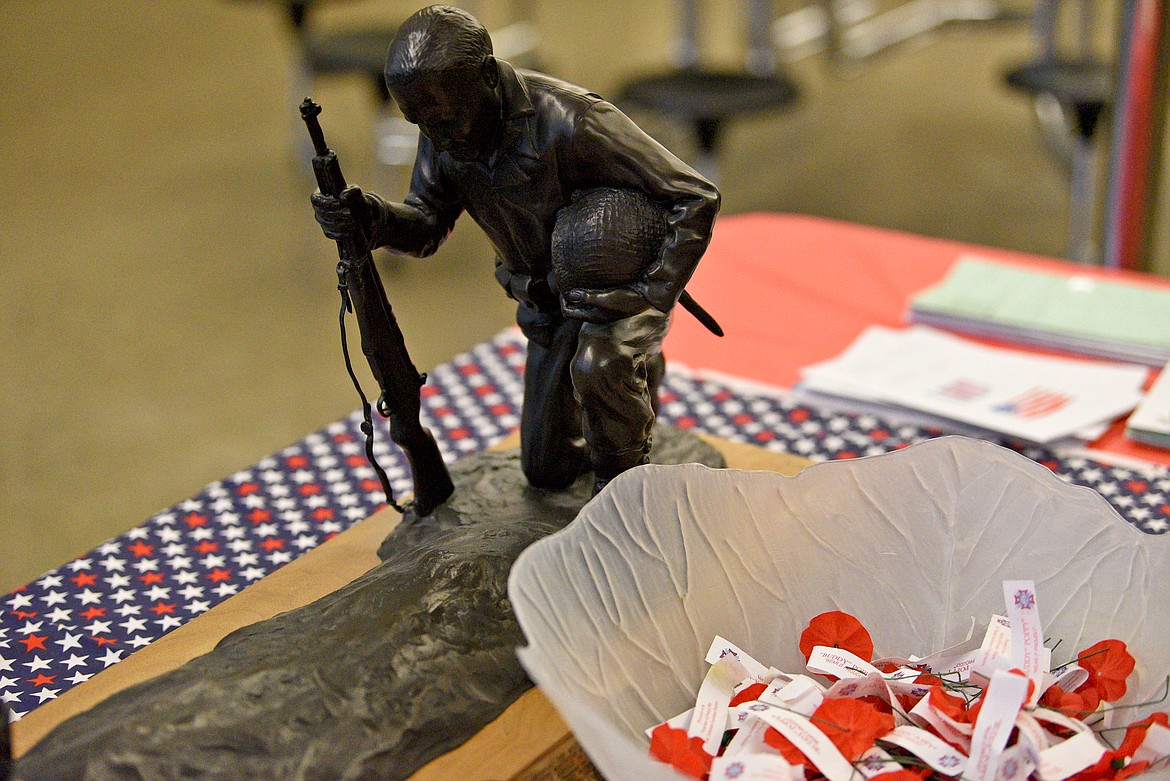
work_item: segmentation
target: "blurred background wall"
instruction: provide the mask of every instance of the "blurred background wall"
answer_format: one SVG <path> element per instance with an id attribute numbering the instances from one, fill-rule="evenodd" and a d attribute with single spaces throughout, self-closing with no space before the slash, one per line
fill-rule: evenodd
<path id="1" fill-rule="evenodd" d="M 307 199 L 313 188 L 297 105 L 307 91 L 326 108 L 321 122 L 351 181 L 392 197 L 404 192 L 409 168 L 380 163 L 374 150 L 387 114 L 368 79 L 352 74 L 307 79 L 284 3 L 277 0 L 45 0 L 0 3 L 0 154 L 7 183 L 0 190 L 4 378 L 0 386 L 0 589 L 15 588 L 351 411 L 358 405 L 338 354 L 335 249 L 318 232 Z M 1015 20 L 947 25 L 865 60 L 835 64 L 815 43 L 775 53 L 801 91 L 794 106 L 733 122 L 726 131 L 718 168 L 726 215 L 760 210 L 796 212 L 1049 255 L 1065 253 L 1069 182 L 1062 156 L 1041 131 L 1033 102 L 1004 86 L 1003 71 L 1035 54 L 1027 1 L 1004 0 Z M 674 2 L 492 2 L 466 4 L 494 31 L 523 20 L 538 37 L 524 60 L 610 97 L 636 75 L 669 65 L 677 28 Z M 492 280 L 492 254 L 475 226 L 466 219 L 436 257 L 422 262 L 380 256 L 382 272 L 417 365 L 425 370 L 509 326 L 514 311 Z M 739 66 L 745 55 L 744 3 L 716 0 L 700 4 L 700 54 L 706 62 Z M 402 19 L 420 5 L 394 0 L 328 0 L 312 12 L 316 30 L 359 29 Z M 697 154 L 687 129 L 657 117 L 636 118 L 686 160 Z M 1110 56 L 1112 3 L 1102 2 L 1095 46 Z M 771 15 L 799 23 L 810 3 L 776 0 Z M 874 14 L 904 5 L 896 0 L 872 0 Z"/>

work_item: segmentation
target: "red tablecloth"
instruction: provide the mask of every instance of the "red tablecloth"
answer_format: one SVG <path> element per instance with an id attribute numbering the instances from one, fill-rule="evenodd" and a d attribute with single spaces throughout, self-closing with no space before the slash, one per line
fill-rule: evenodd
<path id="1" fill-rule="evenodd" d="M 837 356 L 869 325 L 905 326 L 909 299 L 914 293 L 941 280 L 959 256 L 967 254 L 1070 274 L 1086 274 L 1170 288 L 1170 281 L 1143 274 L 1076 265 L 1063 260 L 805 216 L 782 214 L 750 214 L 724 217 L 718 221 L 711 245 L 687 290 L 720 321 L 727 334 L 722 340 L 706 332 L 693 318 L 679 312 L 664 348 L 669 360 L 780 387 L 790 387 L 798 381 L 800 367 Z M 1092 446 L 1106 451 L 1170 465 L 1170 452 L 1134 443 L 1123 435 L 1121 421 Z"/>

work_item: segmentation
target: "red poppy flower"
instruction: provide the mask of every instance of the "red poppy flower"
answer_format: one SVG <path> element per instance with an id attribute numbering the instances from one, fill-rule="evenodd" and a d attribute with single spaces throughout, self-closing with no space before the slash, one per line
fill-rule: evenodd
<path id="1" fill-rule="evenodd" d="M 928 776 L 930 772 L 930 768 L 919 768 L 913 769 L 903 768 L 895 771 L 880 773 L 880 781 L 919 781 Z"/>
<path id="2" fill-rule="evenodd" d="M 1089 714 L 1095 711 L 1100 703 L 1100 697 L 1094 687 L 1082 687 L 1074 692 L 1066 692 L 1058 685 L 1054 684 L 1041 697 L 1040 704 L 1047 707 L 1078 719 L 1082 719 Z"/>
<path id="3" fill-rule="evenodd" d="M 964 724 L 973 724 L 974 719 L 964 698 L 948 693 L 942 686 L 932 686 L 928 697 L 928 702 L 931 707 L 953 721 Z"/>
<path id="4" fill-rule="evenodd" d="M 1126 691 L 1126 680 L 1135 667 L 1135 660 L 1128 652 L 1125 642 L 1114 639 L 1099 642 L 1078 654 L 1077 664 L 1088 672 L 1089 678 L 1077 691 L 1091 687 L 1099 694 L 1101 701 L 1114 702 L 1123 697 Z"/>
<path id="5" fill-rule="evenodd" d="M 847 760 L 852 761 L 874 745 L 874 741 L 894 730 L 895 722 L 891 714 L 883 713 L 872 705 L 861 700 L 849 698 L 825 699 L 809 718 L 815 726 L 823 732 Z M 809 760 L 777 730 L 769 727 L 764 737 L 765 742 L 781 751 L 791 764 L 808 764 Z"/>
<path id="6" fill-rule="evenodd" d="M 765 684 L 757 682 L 749 685 L 733 696 L 729 703 L 729 707 L 734 707 L 744 703 L 757 700 L 769 687 Z"/>
<path id="7" fill-rule="evenodd" d="M 867 661 L 873 658 L 874 645 L 868 632 L 855 617 L 840 611 L 832 611 L 819 614 L 813 618 L 800 637 L 799 648 L 808 661 L 815 646 L 822 646 L 842 648 Z"/>
<path id="8" fill-rule="evenodd" d="M 666 724 L 661 724 L 652 731 L 650 750 L 652 756 L 660 761 L 671 765 L 683 773 L 693 778 L 701 779 L 710 773 L 712 758 L 703 748 L 703 739 L 699 737 L 688 738 L 686 730 L 672 728 Z"/>
<path id="9" fill-rule="evenodd" d="M 1069 777 L 1068 781 L 1120 781 L 1131 776 L 1144 772 L 1149 767 L 1149 762 L 1143 761 L 1127 763 L 1127 758 L 1118 751 L 1106 751 L 1095 764 Z"/>
<path id="10" fill-rule="evenodd" d="M 1155 723 L 1165 727 L 1170 726 L 1170 718 L 1166 712 L 1155 712 L 1145 719 L 1129 725 L 1126 729 L 1126 734 L 1116 753 L 1127 757 L 1131 757 L 1144 740 L 1150 726 Z"/>

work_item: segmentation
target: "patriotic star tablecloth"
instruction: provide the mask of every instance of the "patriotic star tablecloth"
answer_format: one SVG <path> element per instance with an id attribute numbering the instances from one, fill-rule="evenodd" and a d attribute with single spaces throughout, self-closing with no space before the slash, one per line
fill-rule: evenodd
<path id="1" fill-rule="evenodd" d="M 202 492 L 159 513 L 129 531 L 0 599 L 0 697 L 13 721 L 114 664 L 383 507 L 381 486 L 365 457 L 360 413 L 353 413 L 243 471 L 207 486 Z M 892 424 L 875 416 L 832 412 L 792 400 L 787 394 L 671 367 L 662 388 L 661 419 L 676 426 L 822 461 L 879 454 L 946 433 L 938 429 Z M 526 343 L 518 331 L 511 329 L 431 372 L 423 393 L 423 417 L 448 461 L 493 445 L 518 426 Z M 1170 529 L 1170 469 L 1122 466 L 1001 442 L 1046 466 L 1064 480 L 1097 489 L 1133 526 L 1157 535 Z M 380 436 L 374 450 L 396 493 L 411 490 L 405 459 Z"/>

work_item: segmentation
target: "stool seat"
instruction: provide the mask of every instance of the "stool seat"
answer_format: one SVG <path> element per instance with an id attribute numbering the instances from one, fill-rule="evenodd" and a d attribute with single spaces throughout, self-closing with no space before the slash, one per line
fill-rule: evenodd
<path id="1" fill-rule="evenodd" d="M 1063 105 L 1073 110 L 1076 117 L 1079 133 L 1086 138 L 1094 134 L 1100 115 L 1112 100 L 1113 80 L 1111 65 L 1095 59 L 1054 59 L 1033 61 L 1010 70 L 1004 78 L 1008 84 L 1031 95 L 1049 94 Z"/>
<path id="2" fill-rule="evenodd" d="M 328 74 L 360 73 L 367 77 L 384 102 L 390 99 L 384 83 L 383 71 L 388 50 L 394 37 L 396 28 L 387 26 L 383 28 L 368 28 L 331 31 L 305 30 L 302 37 L 303 50 L 307 68 L 311 73 Z"/>
<path id="3" fill-rule="evenodd" d="M 739 115 L 781 108 L 794 102 L 798 96 L 796 85 L 783 74 L 757 75 L 744 72 L 697 68 L 686 68 L 637 79 L 625 86 L 619 94 L 618 103 L 682 117 L 692 123 L 704 152 L 712 153 L 718 142 L 718 134 L 724 121 Z"/>

